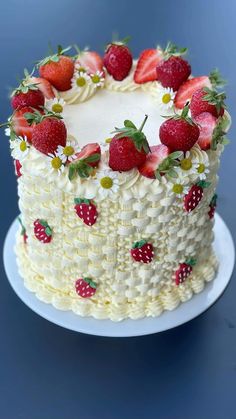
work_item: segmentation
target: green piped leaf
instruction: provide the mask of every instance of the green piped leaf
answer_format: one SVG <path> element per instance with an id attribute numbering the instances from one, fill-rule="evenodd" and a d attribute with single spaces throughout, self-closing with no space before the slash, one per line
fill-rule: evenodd
<path id="1" fill-rule="evenodd" d="M 96 289 L 97 288 L 97 284 L 90 278 L 86 278 L 88 277 L 82 279 L 86 282 L 86 283 L 90 285 L 91 288 Z"/>
<path id="2" fill-rule="evenodd" d="M 195 266 L 197 262 L 196 259 L 192 258 L 190 258 L 184 263 L 188 264 L 186 265 Z"/>
<path id="3" fill-rule="evenodd" d="M 79 204 L 84 203 L 88 205 L 90 204 L 90 200 L 83 198 L 75 198 L 74 201 L 75 204 Z"/>
<path id="4" fill-rule="evenodd" d="M 197 186 L 204 188 L 202 189 L 209 187 L 211 184 L 211 182 L 208 182 L 204 180 L 200 181 L 197 183 Z"/>
<path id="5" fill-rule="evenodd" d="M 138 241 L 134 243 L 133 243 L 132 247 L 133 249 L 136 248 L 141 248 L 145 243 L 146 245 L 147 241 L 143 239 L 139 241 Z"/>

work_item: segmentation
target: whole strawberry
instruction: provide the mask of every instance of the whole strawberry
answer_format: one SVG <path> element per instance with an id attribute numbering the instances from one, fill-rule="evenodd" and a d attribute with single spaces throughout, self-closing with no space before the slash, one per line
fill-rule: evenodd
<path id="1" fill-rule="evenodd" d="M 182 263 L 178 266 L 180 267 L 175 271 L 175 282 L 177 286 L 185 281 L 188 276 L 190 276 L 193 270 L 193 266 L 197 263 L 196 262 L 194 259 L 190 259 L 185 262 L 186 263 Z"/>
<path id="2" fill-rule="evenodd" d="M 52 231 L 47 222 L 47 221 L 41 219 L 37 219 L 34 223 L 34 233 L 36 238 L 41 242 L 47 244 L 45 243 L 50 243 L 52 239 Z"/>
<path id="3" fill-rule="evenodd" d="M 147 119 L 147 114 L 140 128 L 138 130 L 136 127 L 131 121 L 127 120 L 124 121 L 124 128 L 116 128 L 114 132 L 117 134 L 112 138 L 109 149 L 109 165 L 112 170 L 119 171 L 128 171 L 135 167 L 137 167 L 141 165 L 145 162 L 147 154 L 150 150 L 146 137 L 142 131 Z"/>
<path id="4" fill-rule="evenodd" d="M 203 189 L 209 186 L 209 183 L 204 181 L 199 181 L 198 183 L 192 186 L 188 192 L 184 197 L 184 209 L 188 212 L 190 212 L 194 210 L 198 205 L 202 199 L 203 197 Z"/>
<path id="5" fill-rule="evenodd" d="M 185 152 L 191 149 L 198 140 L 200 132 L 198 126 L 194 123 L 190 117 L 188 117 L 189 106 L 187 104 L 183 109 L 183 110 L 181 115 L 175 115 L 167 119 L 160 127 L 159 132 L 159 136 L 162 143 L 168 147 L 172 151 L 181 151 Z"/>
<path id="6" fill-rule="evenodd" d="M 19 109 L 23 107 L 28 106 L 35 108 L 39 108 L 44 106 L 44 96 L 42 92 L 38 89 L 37 88 L 35 89 L 29 88 L 26 93 L 22 92 L 16 93 L 12 96 L 11 103 L 13 109 Z"/>
<path id="7" fill-rule="evenodd" d="M 177 46 L 172 44 L 173 43 L 168 43 L 166 48 L 163 53 L 163 58 L 157 65 L 156 70 L 157 80 L 161 83 L 163 87 L 167 87 L 172 88 L 175 92 L 185 80 L 187 80 L 191 73 L 191 67 L 189 63 L 180 56 L 187 52 L 187 48 L 178 49 Z"/>
<path id="8" fill-rule="evenodd" d="M 34 147 L 39 151 L 44 154 L 55 153 L 59 145 L 65 147 L 66 145 L 67 131 L 64 123 L 59 115 L 52 112 L 48 112 L 43 115 L 35 109 L 34 113 L 28 112 L 24 115 L 27 120 L 29 124 L 34 124 L 31 141 Z"/>
<path id="9" fill-rule="evenodd" d="M 71 80 L 73 76 L 74 72 L 74 62 L 72 58 L 64 55 L 70 48 L 61 49 L 63 48 L 59 45 L 57 53 L 48 57 L 39 62 L 38 67 L 39 65 L 39 71 L 40 77 L 44 78 L 50 82 L 57 90 L 61 91 L 65 91 L 71 89 Z"/>
<path id="10" fill-rule="evenodd" d="M 141 240 L 134 243 L 131 250 L 130 251 L 132 257 L 135 261 L 144 263 L 148 264 L 148 263 L 152 262 L 154 256 L 153 245 L 145 240 Z"/>
<path id="11" fill-rule="evenodd" d="M 90 278 L 78 278 L 80 279 L 76 280 L 75 285 L 76 292 L 80 297 L 85 298 L 89 298 L 93 296 L 96 292 L 97 284 Z"/>
<path id="12" fill-rule="evenodd" d="M 192 96 L 190 104 L 190 109 L 192 118 L 196 118 L 200 114 L 204 112 L 210 113 L 216 117 L 222 116 L 224 113 L 225 105 L 224 101 L 226 97 L 224 92 L 219 93 L 215 90 L 212 90 L 207 87 L 205 87 L 195 91 Z"/>
<path id="13" fill-rule="evenodd" d="M 129 48 L 125 45 L 125 41 L 121 42 L 115 42 L 108 45 L 106 49 L 105 54 L 103 59 L 104 65 L 110 75 L 112 75 L 115 80 L 120 81 L 127 77 L 131 69 L 133 60 L 131 52 Z"/>
<path id="14" fill-rule="evenodd" d="M 216 208 L 217 204 L 217 194 L 214 194 L 209 205 L 209 209 L 208 214 L 210 219 L 214 218 Z"/>
<path id="15" fill-rule="evenodd" d="M 91 226 L 96 223 L 98 215 L 97 210 L 95 204 L 91 201 L 87 199 L 75 198 L 74 200 L 75 206 L 75 210 L 79 218 L 81 218 L 85 225 Z"/>

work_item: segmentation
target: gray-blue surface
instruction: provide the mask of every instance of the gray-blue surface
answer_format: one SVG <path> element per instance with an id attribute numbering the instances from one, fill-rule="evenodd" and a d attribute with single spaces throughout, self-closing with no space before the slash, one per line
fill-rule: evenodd
<path id="1" fill-rule="evenodd" d="M 1 264 L 0 304 L 0 419 L 144 419 L 235 419 L 236 357 L 236 282 L 234 277 L 222 298 L 207 312 L 195 320 L 176 329 L 156 335 L 126 339 L 113 339 L 88 336 L 71 332 L 51 324 L 30 311 L 14 294 L 8 283 Z M 76 42 L 82 47 L 88 45 L 100 51 L 115 29 L 122 37 L 132 35 L 131 47 L 135 56 L 143 49 L 172 40 L 181 46 L 188 46 L 191 52 L 189 56 L 194 74 L 206 74 L 217 65 L 228 82 L 227 88 L 229 108 L 233 118 L 236 108 L 236 27 L 235 22 L 236 4 L 234 0 L 163 1 L 91 0 L 53 0 L 49 1 L 9 0 L 1 2 L 0 15 L 0 47 L 1 55 L 0 80 L 1 120 L 5 120 L 10 112 L 7 87 L 16 85 L 16 75 L 21 76 L 23 67 L 30 68 L 33 61 L 45 55 L 49 40 L 54 46 L 59 42 L 66 45 Z M 219 211 L 235 236 L 235 173 L 236 131 L 233 124 L 230 135 L 231 141 L 224 154 L 220 171 L 219 196 Z M 1 241 L 17 212 L 16 183 L 6 139 L 1 132 L 1 157 L 0 169 L 1 195 Z"/>

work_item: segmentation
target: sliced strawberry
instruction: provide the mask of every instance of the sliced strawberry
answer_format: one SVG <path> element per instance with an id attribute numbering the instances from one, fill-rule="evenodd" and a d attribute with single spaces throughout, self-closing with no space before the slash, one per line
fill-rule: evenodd
<path id="1" fill-rule="evenodd" d="M 210 113 L 206 112 L 203 112 L 195 118 L 195 123 L 199 126 L 200 134 L 197 142 L 201 148 L 201 149 L 206 150 L 210 148 L 211 146 L 212 139 L 213 135 L 213 132 L 217 124 L 217 118 Z"/>
<path id="2" fill-rule="evenodd" d="M 75 63 L 81 65 L 81 67 L 85 68 L 88 72 L 92 74 L 96 73 L 96 71 L 103 72 L 103 60 L 102 58 L 97 52 L 93 51 L 83 51 L 78 57 Z"/>
<path id="3" fill-rule="evenodd" d="M 179 88 L 176 94 L 174 101 L 175 107 L 179 109 L 182 109 L 185 105 L 191 98 L 194 92 L 199 89 L 205 87 L 211 88 L 212 85 L 208 76 L 199 76 L 201 77 L 196 77 L 188 80 L 183 83 Z"/>
<path id="4" fill-rule="evenodd" d="M 85 146 L 84 146 L 80 152 L 76 154 L 76 158 L 77 157 L 73 162 L 74 164 L 77 160 L 86 159 L 96 154 L 97 154 L 101 156 L 101 149 L 99 144 L 97 143 L 90 143 Z M 98 164 L 100 160 L 100 157 L 97 161 L 93 162 L 88 162 L 89 165 L 93 167 L 96 167 Z"/>
<path id="5" fill-rule="evenodd" d="M 20 109 L 15 111 L 12 118 L 12 128 L 15 133 L 19 136 L 26 136 L 28 141 L 31 143 L 32 138 L 32 134 L 34 126 L 34 123 L 30 126 L 25 117 L 24 116 L 25 113 L 31 112 L 35 111 L 32 108 L 28 107 L 24 107 Z"/>
<path id="6" fill-rule="evenodd" d="M 168 156 L 170 152 L 168 148 L 165 145 L 161 144 L 156 146 L 151 147 L 151 153 L 147 154 L 146 161 L 138 168 L 140 173 L 144 176 L 150 178 L 156 178 L 156 177 L 155 173 L 160 163 Z"/>
<path id="7" fill-rule="evenodd" d="M 38 89 L 41 91 L 46 99 L 53 99 L 55 96 L 52 85 L 51 84 L 49 81 L 43 78 L 39 77 L 32 77 L 28 80 L 32 83 L 38 84 L 37 85 Z"/>
<path id="8" fill-rule="evenodd" d="M 146 82 L 155 81 L 157 78 L 156 68 L 158 63 L 162 60 L 162 53 L 160 49 L 146 49 L 141 53 L 138 61 L 134 75 L 134 81 L 139 84 L 146 83 Z"/>

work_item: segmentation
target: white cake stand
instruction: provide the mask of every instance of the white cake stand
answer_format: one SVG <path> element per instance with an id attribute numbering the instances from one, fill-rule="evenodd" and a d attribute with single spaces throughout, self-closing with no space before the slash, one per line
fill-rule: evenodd
<path id="1" fill-rule="evenodd" d="M 110 320 L 99 320 L 89 317 L 81 317 L 70 311 L 62 311 L 58 310 L 51 305 L 42 302 L 36 298 L 35 294 L 29 291 L 24 287 L 22 279 L 18 273 L 15 254 L 13 249 L 15 241 L 15 236 L 18 226 L 18 222 L 16 219 L 9 229 L 5 241 L 3 255 L 6 274 L 13 289 L 20 299 L 30 308 L 35 312 L 44 318 L 62 327 L 79 332 L 93 335 L 115 337 L 125 337 L 138 336 L 156 333 L 176 327 L 191 320 L 205 311 L 221 296 L 228 284 L 233 270 L 235 259 L 235 253 L 233 240 L 229 230 L 220 216 L 216 214 L 214 231 L 215 235 L 214 247 L 217 257 L 220 262 L 218 273 L 215 279 L 205 287 L 201 293 L 196 295 L 189 301 L 182 304 L 173 311 L 166 311 L 160 317 L 152 318 L 146 318 L 138 320 L 126 320 L 119 322 L 114 322 Z"/>

